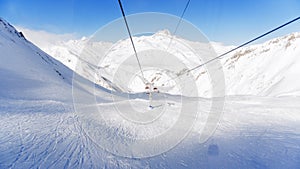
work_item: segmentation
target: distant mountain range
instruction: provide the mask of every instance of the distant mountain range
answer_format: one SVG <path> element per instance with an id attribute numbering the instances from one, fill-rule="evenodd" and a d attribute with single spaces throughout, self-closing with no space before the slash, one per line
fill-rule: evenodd
<path id="1" fill-rule="evenodd" d="M 273 39 L 261 44 L 257 44 L 242 48 L 230 54 L 223 57 L 220 61 L 223 66 L 224 75 L 226 83 L 226 95 L 248 95 L 271 96 L 300 95 L 300 79 L 296 78 L 300 76 L 300 32 L 296 32 L 285 36 Z M 52 42 L 46 45 L 40 44 L 35 45 L 40 46 L 44 51 L 70 68 L 88 79 L 105 87 L 111 89 L 119 85 L 116 83 L 114 87 L 108 82 L 113 80 L 112 75 L 114 70 L 110 70 L 111 72 L 102 72 L 104 77 L 96 75 L 99 70 L 99 62 L 102 56 L 99 56 L 97 52 L 91 53 L 87 56 L 81 52 L 84 49 L 89 49 L 94 51 L 108 49 L 113 45 L 112 43 L 98 42 L 90 42 L 88 38 L 84 38 L 76 40 L 71 40 Z M 134 37 L 138 51 L 143 51 L 156 48 L 161 50 L 165 50 L 169 44 L 169 40 L 172 35 L 166 29 L 150 36 L 146 36 Z M 201 69 L 194 74 L 199 84 L 199 96 L 208 97 L 211 95 L 211 82 L 207 76 L 203 76 L 205 70 Z M 182 41 L 200 51 L 205 51 L 209 46 L 202 43 L 193 42 L 182 39 L 179 37 L 174 36 L 175 40 Z M 235 46 L 225 46 L 221 43 L 211 42 L 210 44 L 214 49 L 217 54 L 221 54 L 233 48 Z M 119 41 L 117 45 L 124 48 L 122 55 L 127 56 L 132 53 L 130 41 L 128 40 Z M 178 56 L 178 51 L 182 51 L 182 55 L 192 62 L 200 64 L 201 62 L 194 61 L 192 56 L 181 46 L 172 46 L 179 49 L 170 53 Z M 126 88 L 122 87 L 125 91 L 135 92 L 143 90 L 143 83 L 135 83 L 133 87 Z M 121 64 L 115 59 L 110 59 L 111 63 L 104 66 L 108 67 L 115 67 Z M 160 85 L 168 86 L 166 84 L 162 84 L 165 79 L 156 75 L 149 75 L 152 79 L 156 76 L 161 81 L 155 81 Z M 173 87 L 168 88 L 164 87 L 165 92 L 174 93 L 181 93 Z M 82 68 L 76 70 L 76 63 L 81 62 Z M 38 42 L 42 40 L 33 37 L 32 42 Z M 114 49 L 119 51 L 118 46 L 114 45 Z"/>
<path id="2" fill-rule="evenodd" d="M 2 49 L 3 60 L 14 60 L 8 63 L 1 62 L 1 74 L 8 74 L 4 70 L 9 69 L 11 73 L 17 71 L 26 79 L 39 78 L 38 80 L 56 75 L 51 82 L 56 83 L 57 79 L 66 81 L 70 84 L 72 70 L 89 80 L 108 89 L 115 90 L 121 90 L 125 92 L 142 92 L 144 89 L 144 84 L 140 81 L 134 81 L 132 85 L 124 86 L 121 81 L 114 83 L 113 75 L 119 66 L 125 58 L 133 54 L 129 39 L 121 40 L 114 44 L 107 42 L 91 42 L 88 38 L 84 38 L 76 40 L 56 41 L 47 43 L 47 45 L 37 44 L 37 46 L 41 45 L 42 51 L 30 42 L 26 40 L 23 34 L 19 32 L 7 22 L 1 19 L 1 37 L 0 46 Z M 261 44 L 257 44 L 242 48 L 220 59 L 223 67 L 218 68 L 223 70 L 225 79 L 225 95 L 247 95 L 270 96 L 300 95 L 300 79 L 298 78 L 300 74 L 300 33 L 292 33 L 283 37 L 279 37 Z M 163 30 L 149 36 L 134 37 L 138 51 L 142 51 L 154 49 L 162 50 L 166 50 L 169 44 L 171 35 L 169 31 Z M 211 97 L 211 81 L 206 71 L 205 66 L 193 73 L 197 80 L 199 95 L 203 97 Z M 220 43 L 211 42 L 210 44 L 188 41 L 174 36 L 175 41 L 182 42 L 205 54 L 207 48 L 213 47 L 216 54 L 220 54 L 234 47 L 232 46 L 225 46 Z M 175 84 L 170 82 L 166 83 L 168 77 L 156 72 L 147 72 L 148 79 L 155 79 L 153 82 L 164 92 L 176 94 L 181 94 Z M 179 58 L 190 67 L 197 65 L 202 63 L 182 45 L 176 43 L 172 47 L 177 50 L 173 50 L 167 51 Z M 100 53 L 104 51 L 110 51 L 110 56 L 106 56 L 105 61 L 100 64 L 99 61 L 104 57 Z M 31 41 L 41 42 L 37 37 Z M 7 86 L 4 81 L 2 79 L 2 86 Z M 173 72 L 169 70 L 174 75 L 179 72 Z M 23 51 L 26 55 L 20 56 Z M 12 75 L 4 77 L 6 78 L 11 77 Z M 34 70 L 39 68 L 42 70 Z M 65 64 L 68 68 L 64 67 Z"/>

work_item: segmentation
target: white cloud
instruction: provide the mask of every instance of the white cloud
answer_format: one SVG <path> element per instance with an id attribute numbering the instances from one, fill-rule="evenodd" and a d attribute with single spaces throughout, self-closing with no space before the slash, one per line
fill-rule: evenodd
<path id="1" fill-rule="evenodd" d="M 19 26 L 16 26 L 16 29 L 24 34 L 26 38 L 27 39 L 42 49 L 46 49 L 55 45 L 57 45 L 62 42 L 65 42 L 71 40 L 77 39 L 75 36 L 75 34 L 59 34 L 51 33 L 41 30 L 33 30 Z"/>

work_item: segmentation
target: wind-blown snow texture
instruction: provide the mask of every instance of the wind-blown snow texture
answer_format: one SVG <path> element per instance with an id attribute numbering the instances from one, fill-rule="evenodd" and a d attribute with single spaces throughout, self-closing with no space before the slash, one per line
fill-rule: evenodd
<path id="1" fill-rule="evenodd" d="M 80 122 L 73 112 L 71 88 L 72 71 L 51 57 L 29 42 L 9 24 L 1 18 L 0 23 L 0 78 L 0 168 L 299 168 L 300 164 L 300 106 L 299 91 L 298 75 L 299 51 L 300 35 L 296 33 L 258 45 L 247 47 L 237 52 L 230 57 L 222 60 L 224 64 L 227 86 L 227 93 L 233 95 L 241 94 L 260 95 L 269 97 L 247 96 L 231 96 L 227 98 L 223 115 L 218 128 L 210 140 L 203 144 L 199 144 L 199 134 L 209 110 L 210 99 L 199 99 L 201 113 L 193 129 L 186 139 L 170 151 L 151 158 L 141 159 L 133 159 L 116 156 L 103 150 L 87 137 L 82 130 Z M 132 128 L 119 124 L 115 126 L 111 126 L 116 135 L 121 131 L 129 134 Z M 106 97 L 107 93 L 103 88 L 99 88 L 99 97 L 110 102 Z M 292 95 L 294 97 L 271 97 L 270 96 Z M 74 55 L 69 55 L 71 60 L 75 59 Z M 82 93 L 88 92 L 82 88 Z M 88 106 L 93 106 L 86 103 L 82 103 Z M 112 106 L 112 114 L 115 113 Z"/>

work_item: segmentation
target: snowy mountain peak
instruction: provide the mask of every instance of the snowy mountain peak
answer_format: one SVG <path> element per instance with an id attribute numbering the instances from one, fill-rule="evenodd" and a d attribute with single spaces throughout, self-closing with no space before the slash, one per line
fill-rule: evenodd
<path id="1" fill-rule="evenodd" d="M 12 35 L 16 36 L 22 39 L 26 40 L 26 39 L 23 34 L 22 32 L 18 32 L 12 25 L 2 18 L 0 16 L 0 31 L 4 33 L 6 32 L 11 34 Z"/>
<path id="2" fill-rule="evenodd" d="M 171 36 L 172 34 L 168 29 L 165 29 L 161 30 L 155 33 L 154 35 L 160 35 Z"/>

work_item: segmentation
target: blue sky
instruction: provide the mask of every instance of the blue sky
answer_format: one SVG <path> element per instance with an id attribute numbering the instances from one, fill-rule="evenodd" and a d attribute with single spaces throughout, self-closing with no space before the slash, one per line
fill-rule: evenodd
<path id="1" fill-rule="evenodd" d="M 252 38 L 296 17 L 300 16 L 300 0 L 191 0 L 190 5 L 186 12 L 184 18 L 195 25 L 207 36 L 209 40 L 237 45 Z M 0 16 L 15 25 L 35 30 L 45 30 L 45 31 L 59 34 L 68 33 L 74 33 L 78 36 L 87 36 L 92 34 L 104 25 L 122 16 L 121 15 L 117 0 L 0 0 Z M 122 0 L 126 14 L 131 14 L 143 12 L 158 12 L 167 13 L 180 16 L 187 0 Z M 299 21 L 262 40 L 262 41 L 275 37 L 284 35 L 293 32 L 300 31 L 300 21 Z"/>

